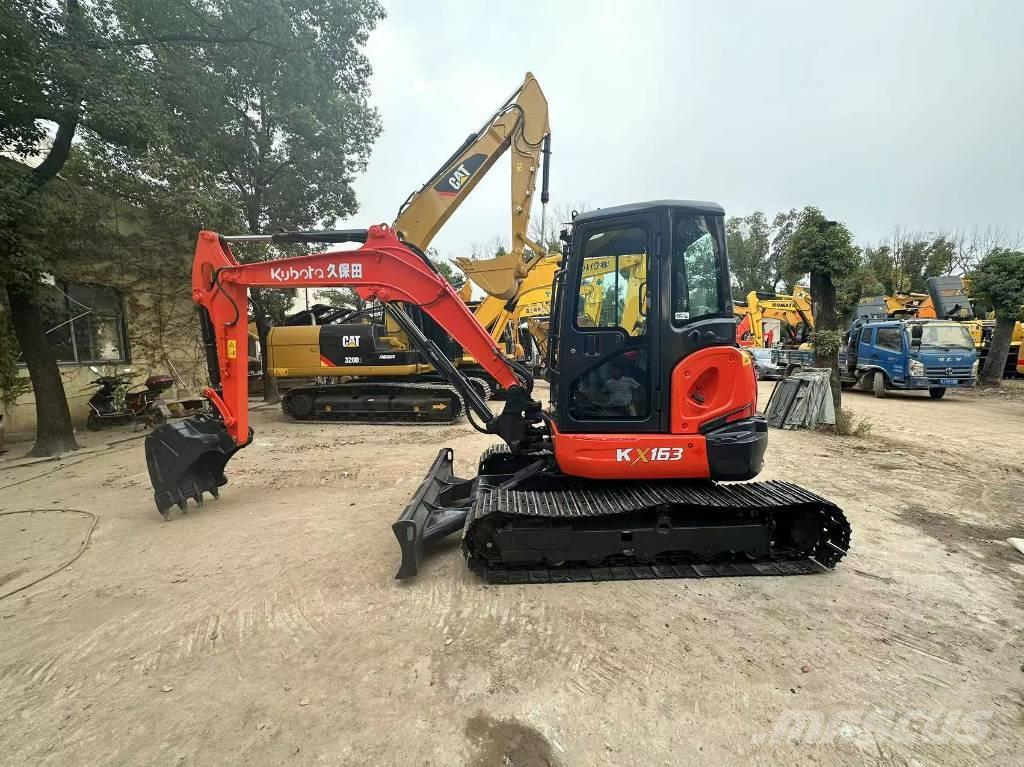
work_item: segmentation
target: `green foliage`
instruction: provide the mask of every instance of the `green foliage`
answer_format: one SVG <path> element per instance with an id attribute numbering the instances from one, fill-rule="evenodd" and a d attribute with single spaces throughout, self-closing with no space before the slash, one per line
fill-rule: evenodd
<path id="1" fill-rule="evenodd" d="M 997 318 L 1024 320 L 1024 252 L 1000 248 L 990 251 L 970 275 L 971 293 L 985 303 L 993 307 Z"/>
<path id="2" fill-rule="evenodd" d="M 726 235 L 727 247 L 734 285 L 740 297 L 745 297 L 750 291 L 769 292 L 774 290 L 776 275 L 768 258 L 770 245 L 768 224 L 764 214 L 758 210 L 746 217 L 729 217 L 726 222 Z"/>
<path id="3" fill-rule="evenodd" d="M 926 280 L 930 277 L 949 273 L 957 257 L 958 243 L 952 238 L 943 235 L 931 236 L 908 236 L 897 230 L 893 235 L 891 243 L 865 248 L 862 259 L 860 281 L 864 287 L 862 295 L 891 295 L 901 293 L 923 293 L 927 291 Z"/>
<path id="4" fill-rule="evenodd" d="M 330 288 L 317 290 L 317 301 L 334 307 L 354 310 L 362 308 L 363 302 L 353 290 L 346 288 Z"/>
<path id="5" fill-rule="evenodd" d="M 820 210 L 809 205 L 800 212 L 798 221 L 788 241 L 783 260 L 783 267 L 786 272 L 804 274 L 808 273 L 829 274 L 834 278 L 842 278 L 858 268 L 860 251 L 854 244 L 852 235 L 844 224 L 826 219 Z"/>
<path id="6" fill-rule="evenodd" d="M 726 222 L 726 237 L 734 292 L 741 301 L 750 291 L 791 293 L 793 288 L 803 275 L 784 270 L 783 258 L 788 242 L 794 230 L 798 216 L 797 211 L 777 213 L 770 225 L 764 213 L 757 211 L 745 217 L 729 217 Z"/>
<path id="7" fill-rule="evenodd" d="M 384 12 L 375 0 L 218 0 L 197 5 L 204 23 L 222 28 L 223 34 L 242 35 L 255 27 L 259 44 L 232 46 L 177 45 L 154 48 L 154 63 L 164 75 L 160 94 L 167 112 L 176 116 L 166 127 L 162 178 L 179 193 L 214 194 L 241 212 L 250 232 L 326 227 L 357 212 L 353 181 L 365 168 L 370 148 L 380 131 L 379 116 L 368 104 L 369 63 L 360 48 Z M 139 35 L 158 34 L 163 27 L 162 0 L 140 3 L 131 22 Z M 205 220 L 204 226 L 221 226 L 221 221 Z"/>
<path id="8" fill-rule="evenodd" d="M 0 144 L 19 161 L 43 154 L 35 168 L 0 161 L 0 283 L 30 299 L 41 272 L 53 269 L 45 249 L 30 242 L 39 227 L 52 179 L 69 173 L 65 165 L 76 146 L 93 172 L 86 184 L 115 199 L 165 210 L 170 231 L 179 225 L 253 231 L 332 225 L 357 210 L 351 181 L 365 166 L 369 148 L 380 129 L 377 114 L 367 106 L 369 65 L 361 49 L 384 10 L 374 0 L 11 0 L 0 7 Z M 60 405 L 66 416 L 53 420 L 65 440 L 73 443 L 66 403 L 49 401 L 63 396 L 53 355 L 34 355 L 38 412 Z M 282 317 L 290 295 L 264 296 L 254 292 L 261 316 Z M 44 338 L 21 339 L 36 350 Z"/>
<path id="9" fill-rule="evenodd" d="M 441 275 L 457 290 L 462 288 L 466 280 L 464 273 L 460 270 L 454 267 L 450 261 L 439 256 L 436 250 L 431 248 L 427 252 L 428 256 Z"/>
<path id="10" fill-rule="evenodd" d="M 838 353 L 842 345 L 843 333 L 832 330 L 816 330 L 810 335 L 810 340 L 818 356 L 830 358 L 835 357 Z"/>

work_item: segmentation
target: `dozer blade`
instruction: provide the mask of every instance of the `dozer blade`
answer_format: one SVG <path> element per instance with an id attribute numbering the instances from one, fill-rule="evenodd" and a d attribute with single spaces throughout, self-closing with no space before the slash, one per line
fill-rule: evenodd
<path id="1" fill-rule="evenodd" d="M 219 497 L 219 487 L 227 483 L 224 471 L 225 465 L 236 452 L 253 440 L 249 429 L 249 441 L 238 446 L 229 435 L 222 421 L 213 415 L 203 414 L 177 422 L 163 425 L 153 430 L 145 439 L 145 453 L 156 505 L 161 515 L 166 519 L 172 506 L 177 505 L 185 512 L 189 498 L 202 505 L 204 492 L 208 492 L 215 498 Z"/>
<path id="2" fill-rule="evenodd" d="M 426 542 L 442 538 L 462 528 L 468 515 L 472 498 L 473 480 L 461 480 L 453 475 L 453 451 L 449 448 L 443 448 L 433 463 L 424 480 L 399 518 L 392 527 L 401 548 L 401 566 L 395 577 L 401 579 L 411 577 L 417 574 Z"/>

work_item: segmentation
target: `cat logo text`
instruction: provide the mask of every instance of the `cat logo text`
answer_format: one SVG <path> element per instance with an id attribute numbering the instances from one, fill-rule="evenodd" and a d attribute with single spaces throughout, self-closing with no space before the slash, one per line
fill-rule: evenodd
<path id="1" fill-rule="evenodd" d="M 652 448 L 623 448 L 616 449 L 616 462 L 628 462 L 632 465 L 653 462 L 678 461 L 683 459 L 683 447 L 654 447 Z"/>
<path id="2" fill-rule="evenodd" d="M 448 180 L 448 183 L 455 192 L 459 192 L 464 182 L 471 174 L 465 164 L 461 164 L 453 173 Z"/>

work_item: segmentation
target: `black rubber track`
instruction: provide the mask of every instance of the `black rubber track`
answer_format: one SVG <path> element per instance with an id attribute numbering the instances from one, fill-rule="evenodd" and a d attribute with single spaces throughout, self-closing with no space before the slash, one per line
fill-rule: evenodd
<path id="1" fill-rule="evenodd" d="M 849 550 L 851 529 L 841 510 L 829 501 L 788 482 L 770 481 L 730 484 L 707 482 L 607 482 L 551 491 L 493 490 L 481 496 L 472 508 L 465 529 L 463 544 L 468 565 L 472 571 L 492 583 L 533 583 L 675 578 L 802 575 L 830 571 Z M 712 560 L 691 561 L 682 556 L 669 556 L 642 563 L 620 555 L 595 565 L 571 561 L 557 567 L 508 566 L 484 548 L 492 530 L 521 522 L 534 526 L 539 518 L 586 525 L 588 520 L 616 515 L 643 513 L 668 505 L 681 514 L 715 515 L 716 522 L 747 522 L 753 513 L 773 525 L 785 525 L 785 519 L 811 515 L 819 519 L 817 539 L 794 549 L 772 551 L 767 558 L 753 559 L 741 553 L 730 552 Z"/>

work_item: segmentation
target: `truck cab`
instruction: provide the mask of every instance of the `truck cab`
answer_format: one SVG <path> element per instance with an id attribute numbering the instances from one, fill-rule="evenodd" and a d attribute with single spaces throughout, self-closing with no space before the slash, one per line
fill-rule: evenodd
<path id="1" fill-rule="evenodd" d="M 874 391 L 876 396 L 881 397 L 890 389 L 927 390 L 933 399 L 941 399 L 948 388 L 974 387 L 978 372 L 978 355 L 969 331 L 962 323 L 943 320 L 911 319 L 891 319 L 877 320 L 857 318 L 845 336 L 839 355 L 840 378 L 843 384 Z"/>

